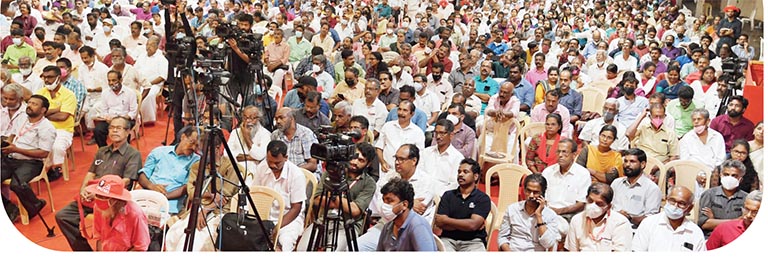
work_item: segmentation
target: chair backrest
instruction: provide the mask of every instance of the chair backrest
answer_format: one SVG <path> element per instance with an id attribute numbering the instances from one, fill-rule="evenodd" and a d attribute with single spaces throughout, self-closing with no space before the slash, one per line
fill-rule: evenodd
<path id="1" fill-rule="evenodd" d="M 140 189 L 131 191 L 132 200 L 140 206 L 147 217 L 148 221 L 148 224 L 157 227 L 162 228 L 170 217 L 169 210 L 169 202 L 165 195 L 159 192 L 153 190 Z"/>
<path id="2" fill-rule="evenodd" d="M 508 150 L 508 144 L 509 138 L 515 138 L 515 136 L 510 136 L 507 134 L 510 128 L 518 129 L 518 136 L 521 127 L 519 122 L 514 118 L 502 123 L 495 122 L 489 124 L 494 126 L 493 133 L 500 132 L 506 133 L 502 137 L 498 137 L 498 135 L 494 135 L 490 144 L 490 151 L 504 154 L 507 161 L 509 162 L 514 161 L 514 157 L 519 153 L 520 148 L 520 144 L 515 140 L 511 150 Z M 485 118 L 485 122 L 480 130 L 480 139 L 477 153 L 478 155 L 478 163 L 482 166 L 486 160 L 490 158 L 486 154 L 487 138 L 488 140 L 487 134 L 491 132 L 487 130 L 487 127 L 492 118 Z"/>
<path id="3" fill-rule="evenodd" d="M 305 227 L 309 225 L 313 219 L 312 215 L 313 211 L 313 207 L 311 204 L 314 199 L 314 195 L 318 187 L 318 180 L 315 175 L 311 172 L 303 168 L 301 169 L 305 176 L 307 185 L 307 191 L 309 192 L 307 195 L 308 199 L 307 204 L 308 208 L 306 210 L 305 223 Z"/>
<path id="4" fill-rule="evenodd" d="M 487 233 L 486 239 L 487 251 L 490 251 L 490 246 L 489 246 L 492 233 L 496 230 L 495 225 L 495 221 L 498 213 L 498 209 L 495 204 L 495 203 L 491 201 L 491 208 L 489 213 L 487 217 L 486 218 L 485 225 L 486 235 Z"/>
<path id="5" fill-rule="evenodd" d="M 282 224 L 282 216 L 285 212 L 285 203 L 282 196 L 274 190 L 268 187 L 262 186 L 253 186 L 250 190 L 250 195 L 258 212 L 259 216 L 262 220 L 268 220 L 274 204 L 277 202 L 278 210 L 277 224 L 276 222 L 273 232 L 278 234 Z M 232 198 L 230 211 L 237 211 L 238 198 L 237 194 Z M 277 239 L 277 235 L 273 235 L 274 238 L 273 242 L 276 249 L 278 244 Z M 251 208 L 249 204 L 247 208 Z"/>
<path id="6" fill-rule="evenodd" d="M 433 234 L 432 234 L 435 241 L 437 247 L 437 251 L 445 251 L 445 248 L 443 243 L 439 237 L 437 235 Z"/>
<path id="7" fill-rule="evenodd" d="M 644 169 L 644 174 L 650 178 L 648 179 L 652 179 L 651 176 L 654 167 L 658 167 L 658 175 L 659 177 L 662 173 L 660 172 L 666 172 L 665 167 L 665 166 L 662 162 L 655 158 L 651 156 L 647 157 L 646 165 Z M 661 186 L 658 180 L 656 183 L 660 188 Z M 662 178 L 657 178 L 660 179 Z"/>
<path id="8" fill-rule="evenodd" d="M 668 162 L 665 166 L 664 174 L 660 174 L 659 180 L 660 182 L 660 186 L 664 198 L 666 198 L 669 187 L 666 180 L 667 176 L 667 170 L 674 169 L 675 176 L 674 181 L 675 185 L 679 185 L 684 186 L 689 189 L 692 193 L 695 192 L 697 183 L 696 178 L 699 172 L 706 172 L 706 177 L 704 189 L 710 189 L 710 182 L 712 175 L 712 169 L 705 165 L 697 162 L 691 161 L 676 160 Z M 694 222 L 698 222 L 699 212 L 699 205 L 697 200 L 694 204 L 693 209 L 688 217 L 690 219 Z"/>
<path id="9" fill-rule="evenodd" d="M 588 84 L 588 87 L 593 87 L 607 94 L 609 88 L 613 86 L 614 86 L 612 82 L 605 80 L 600 80 L 598 81 L 594 81 Z"/>
<path id="10" fill-rule="evenodd" d="M 603 105 L 605 101 L 607 96 L 607 92 L 598 88 L 594 87 L 583 87 L 575 90 L 583 95 L 583 102 L 582 111 L 589 111 L 595 113 L 602 114 Z"/>
<path id="11" fill-rule="evenodd" d="M 434 208 L 436 212 L 441 200 L 441 194 L 434 193 L 436 194 L 433 196 L 433 200 L 432 200 L 434 204 L 435 208 Z M 433 218 L 431 224 L 433 229 L 435 229 L 436 228 L 435 224 L 435 220 Z"/>
<path id="12" fill-rule="evenodd" d="M 756 10 L 757 10 L 755 7 L 754 10 L 753 8 L 750 16 L 749 19 L 751 23 L 754 23 L 754 21 L 756 14 Z"/>
<path id="13" fill-rule="evenodd" d="M 115 16 L 117 17 L 113 17 L 117 23 L 114 27 L 128 27 L 134 20 L 134 18 L 127 16 Z"/>
<path id="14" fill-rule="evenodd" d="M 525 148 L 521 148 L 521 159 L 522 165 L 526 165 L 526 155 L 527 151 L 526 139 L 529 137 L 537 136 L 545 131 L 545 122 L 529 122 L 522 129 L 518 135 L 520 136 L 520 145 Z"/>
<path id="15" fill-rule="evenodd" d="M 491 197 L 491 187 L 490 182 L 493 174 L 498 174 L 499 182 L 498 208 L 506 209 L 509 205 L 518 201 L 519 187 L 524 176 L 531 174 L 530 170 L 520 165 L 509 163 L 499 164 L 492 167 L 486 172 L 485 187 L 486 188 L 485 192 Z M 494 217 L 494 228 L 498 228 L 501 223 L 501 217 Z"/>

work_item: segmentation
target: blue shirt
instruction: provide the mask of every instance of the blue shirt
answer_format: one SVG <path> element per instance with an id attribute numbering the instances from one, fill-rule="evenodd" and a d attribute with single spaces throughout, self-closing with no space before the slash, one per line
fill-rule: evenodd
<path id="1" fill-rule="evenodd" d="M 678 93 L 679 89 L 683 86 L 688 85 L 685 81 L 681 81 L 678 83 L 674 85 L 670 86 L 668 81 L 667 80 L 663 80 L 657 84 L 656 88 L 656 92 L 663 93 L 666 97 L 666 98 L 670 100 L 677 99 L 678 97 Z"/>
<path id="2" fill-rule="evenodd" d="M 86 87 L 79 81 L 70 76 L 67 80 L 61 84 L 68 89 L 73 92 L 77 99 L 77 108 L 76 112 L 75 117 L 78 117 L 81 109 L 82 104 L 83 104 L 86 97 L 87 91 Z"/>
<path id="3" fill-rule="evenodd" d="M 688 55 L 682 55 L 674 59 L 680 63 L 680 67 L 693 61 L 692 60 Z"/>
<path id="4" fill-rule="evenodd" d="M 489 76 L 484 80 L 481 79 L 480 76 L 475 76 L 474 80 L 475 84 L 476 91 L 477 93 L 486 94 L 492 96 L 498 93 L 500 87 L 498 82 Z M 487 102 L 483 102 L 481 108 L 480 114 L 482 115 L 487 106 Z"/>
<path id="5" fill-rule="evenodd" d="M 582 94 L 570 88 L 566 94 L 562 94 L 562 92 L 557 92 L 561 95 L 559 99 L 559 104 L 561 104 L 569 110 L 570 115 L 576 115 L 581 117 L 582 112 L 583 98 Z"/>
<path id="6" fill-rule="evenodd" d="M 184 156 L 176 154 L 175 150 L 176 146 L 161 146 L 152 150 L 146 159 L 145 163 L 143 168 L 139 170 L 139 174 L 145 174 L 150 181 L 155 184 L 166 185 L 165 192 L 170 192 L 179 188 L 183 188 L 187 183 L 191 165 L 201 158 L 196 154 Z M 182 202 L 187 197 L 179 197 L 181 198 L 169 200 L 170 206 L 169 213 L 179 213 L 180 209 L 187 205 Z"/>
<path id="7" fill-rule="evenodd" d="M 303 109 L 304 105 L 301 101 L 297 93 L 296 89 L 291 89 L 293 90 L 288 91 L 283 102 L 283 107 L 290 107 L 294 109 Z M 321 100 L 319 111 L 325 115 L 329 117 L 330 109 L 328 103 L 322 99 Z"/>
<path id="8" fill-rule="evenodd" d="M 414 114 L 411 119 L 411 122 L 418 126 L 420 128 L 421 128 L 423 132 L 426 132 L 427 123 L 428 119 L 426 113 L 421 110 L 417 108 Z M 388 122 L 390 121 L 394 121 L 398 119 L 397 110 L 398 112 L 398 107 L 394 107 L 388 114 L 386 120 Z"/>
<path id="9" fill-rule="evenodd" d="M 376 251 L 437 251 L 437 247 L 433 237 L 430 224 L 422 216 L 418 215 L 415 211 L 411 210 L 408 214 L 408 216 L 403 224 L 400 228 L 396 237 L 394 234 L 394 220 L 386 223 L 380 235 Z"/>
<path id="10" fill-rule="evenodd" d="M 379 4 L 379 5 L 374 8 L 374 12 L 375 11 L 379 13 L 379 17 L 390 18 L 388 17 L 392 16 L 392 8 L 388 5 Z"/>
<path id="11" fill-rule="evenodd" d="M 516 97 L 520 100 L 521 104 L 525 104 L 531 109 L 535 106 L 533 105 L 534 99 L 534 93 L 535 93 L 533 85 L 525 79 L 521 79 L 520 83 L 515 86 L 514 92 Z"/>
<path id="12" fill-rule="evenodd" d="M 493 51 L 495 55 L 500 55 L 507 51 L 509 48 L 509 46 L 504 42 L 497 43 L 495 42 L 491 42 L 487 47 Z"/>

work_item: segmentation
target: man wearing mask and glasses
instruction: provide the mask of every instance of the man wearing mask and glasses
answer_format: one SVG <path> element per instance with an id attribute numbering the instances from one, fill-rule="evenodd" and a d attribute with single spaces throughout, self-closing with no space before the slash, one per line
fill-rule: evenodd
<path id="1" fill-rule="evenodd" d="M 700 228 L 684 216 L 691 211 L 694 205 L 694 197 L 692 192 L 688 188 L 679 185 L 674 187 L 670 190 L 666 200 L 666 204 L 663 208 L 663 212 L 647 217 L 639 226 L 632 241 L 632 251 L 635 252 L 647 251 L 651 252 L 674 251 L 706 251 L 704 236 Z"/>
<path id="2" fill-rule="evenodd" d="M 713 187 L 703 192 L 700 199 L 700 205 L 701 211 L 696 213 L 700 213 L 697 224 L 701 227 L 706 237 L 710 235 L 712 230 L 719 225 L 732 219 L 736 219 L 742 215 L 741 210 L 744 207 L 745 199 L 748 193 L 738 188 L 741 181 L 746 171 L 746 166 L 738 160 L 729 159 L 725 161 L 720 167 L 720 186 Z"/>
<path id="3" fill-rule="evenodd" d="M 587 204 L 584 211 L 574 216 L 570 223 L 570 226 L 565 243 L 565 248 L 571 252 L 582 251 L 629 251 L 632 237 L 631 223 L 621 214 L 612 210 L 611 202 L 614 194 L 612 188 L 606 184 L 599 182 L 591 184 L 587 192 Z"/>

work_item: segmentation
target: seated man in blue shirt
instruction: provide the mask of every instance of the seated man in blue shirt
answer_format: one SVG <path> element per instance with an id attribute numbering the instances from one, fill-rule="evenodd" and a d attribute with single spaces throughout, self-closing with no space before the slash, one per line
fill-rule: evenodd
<path id="1" fill-rule="evenodd" d="M 474 77 L 475 87 L 475 91 L 474 95 L 478 97 L 481 100 L 482 104 L 480 112 L 480 115 L 483 115 L 486 107 L 491 96 L 495 95 L 499 90 L 499 83 L 491 77 L 491 72 L 493 69 L 493 64 L 491 60 L 482 61 L 480 69 L 480 75 Z"/>
<path id="2" fill-rule="evenodd" d="M 417 108 L 414 113 L 414 115 L 410 121 L 426 132 L 428 118 L 425 112 Z M 416 94 L 415 93 L 415 89 L 411 86 L 404 86 L 400 88 L 400 100 L 408 100 L 414 103 Z M 387 116 L 386 121 L 388 122 L 397 120 L 398 117 L 397 112 L 399 107 L 394 107 L 396 108 L 391 109 Z"/>
<path id="3" fill-rule="evenodd" d="M 169 213 L 173 215 L 180 213 L 185 206 L 186 190 L 185 186 L 188 181 L 189 171 L 191 165 L 201 158 L 194 152 L 197 150 L 198 138 L 197 128 L 193 126 L 186 126 L 179 131 L 179 143 L 174 146 L 163 146 L 153 149 L 147 158 L 143 168 L 139 170 L 139 174 L 138 181 L 142 188 L 157 191 L 165 195 L 168 199 L 170 203 Z"/>
<path id="4" fill-rule="evenodd" d="M 432 234 L 431 227 L 427 220 L 417 213 L 412 210 L 414 202 L 414 190 L 412 185 L 406 180 L 399 178 L 394 178 L 382 187 L 381 192 L 383 196 L 384 205 L 382 207 L 382 218 L 389 221 L 384 226 L 378 241 L 377 251 L 437 251 L 437 247 Z"/>

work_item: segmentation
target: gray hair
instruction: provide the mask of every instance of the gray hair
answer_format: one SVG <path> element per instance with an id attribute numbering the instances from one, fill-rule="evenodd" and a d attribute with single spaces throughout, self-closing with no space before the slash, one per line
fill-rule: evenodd
<path id="1" fill-rule="evenodd" d="M 707 110 L 703 108 L 697 108 L 692 111 L 692 115 L 691 116 L 695 115 L 699 115 L 706 119 L 709 119 L 709 114 L 708 110 Z"/>
<path id="2" fill-rule="evenodd" d="M 11 78 L 11 76 L 10 72 L 6 69 L 0 69 L 0 79 L 2 79 L 2 82 L 10 82 Z"/>
<path id="3" fill-rule="evenodd" d="M 340 101 L 334 105 L 334 110 L 339 110 L 339 109 L 343 110 L 345 114 L 350 115 L 352 115 L 353 110 L 351 105 L 346 101 Z"/>
<path id="4" fill-rule="evenodd" d="M 721 173 L 725 168 L 734 168 L 738 170 L 739 170 L 739 175 L 743 177 L 746 172 L 746 166 L 740 161 L 733 159 L 729 159 L 725 161 L 720 165 L 720 169 Z"/>
<path id="5" fill-rule="evenodd" d="M 747 195 L 745 199 L 747 200 L 751 200 L 759 202 L 761 202 L 762 198 L 762 191 L 758 190 L 754 190 Z"/>
<path id="6" fill-rule="evenodd" d="M 620 108 L 620 104 L 616 98 L 607 98 L 604 103 L 605 104 L 612 104 L 616 105 L 616 109 L 619 110 Z"/>
<path id="7" fill-rule="evenodd" d="M 367 79 L 367 84 L 372 83 L 376 88 L 378 90 L 382 89 L 381 88 L 381 84 L 379 80 L 375 78 L 371 78 Z"/>
<path id="8" fill-rule="evenodd" d="M 28 60 L 32 66 L 33 65 L 35 64 L 31 64 L 32 62 L 32 61 L 31 57 L 27 56 L 23 56 L 18 59 L 18 63 L 20 63 L 24 60 Z"/>
<path id="9" fill-rule="evenodd" d="M 23 86 L 19 85 L 21 84 L 14 83 L 10 83 L 12 84 L 8 84 L 2 87 L 2 91 L 3 93 L 10 92 L 14 92 L 16 95 L 17 99 L 19 99 L 23 98 Z"/>

